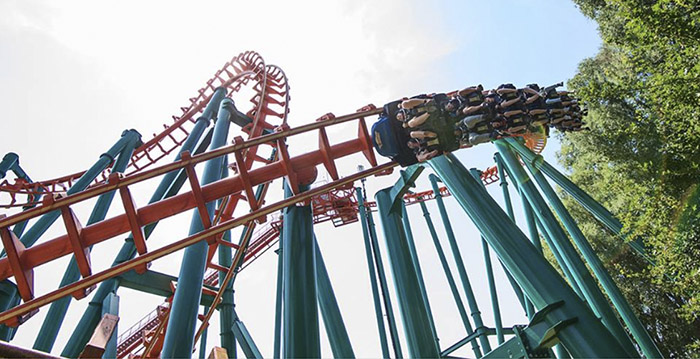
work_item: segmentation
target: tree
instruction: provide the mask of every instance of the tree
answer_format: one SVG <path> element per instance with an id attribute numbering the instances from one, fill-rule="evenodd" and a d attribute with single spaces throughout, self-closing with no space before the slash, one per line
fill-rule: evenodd
<path id="1" fill-rule="evenodd" d="M 626 238 L 642 238 L 656 265 L 648 268 L 616 238 L 611 238 L 594 219 L 576 207 L 570 198 L 565 201 L 598 251 L 616 280 L 665 354 L 674 357 L 700 356 L 700 249 L 700 170 L 700 6 L 697 1 L 667 0 L 574 0 L 582 12 L 597 22 L 604 44 L 597 55 L 582 62 L 576 75 L 567 85 L 587 104 L 589 132 L 563 135 L 560 162 L 572 173 L 572 179 L 615 213 L 623 222 Z"/>

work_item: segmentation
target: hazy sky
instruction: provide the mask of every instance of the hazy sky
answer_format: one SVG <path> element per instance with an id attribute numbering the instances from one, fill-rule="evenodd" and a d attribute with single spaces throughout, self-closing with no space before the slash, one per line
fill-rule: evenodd
<path id="1" fill-rule="evenodd" d="M 289 79 L 292 97 L 289 125 L 295 126 L 307 123 L 330 111 L 341 116 L 369 103 L 380 104 L 416 93 L 449 91 L 480 83 L 489 88 L 508 81 L 520 86 L 533 82 L 546 85 L 571 78 L 581 60 L 596 53 L 600 42 L 594 24 L 583 17 L 569 1 L 331 1 L 227 2 L 125 1 L 24 1 L 0 0 L 0 106 L 5 114 L 0 139 L 0 155 L 12 151 L 19 154 L 21 164 L 34 180 L 52 178 L 85 169 L 118 139 L 122 129 L 135 128 L 148 140 L 219 69 L 230 57 L 247 50 L 257 50 L 267 62 L 282 67 Z M 315 227 L 356 354 L 360 357 L 381 356 L 359 224 L 334 229 L 330 224 Z M 240 274 L 236 287 L 237 310 L 265 357 L 272 354 L 276 257 L 271 251 Z M 465 335 L 419 208 L 408 208 L 442 348 L 446 348 Z M 452 198 L 446 200 L 486 325 L 494 326 L 478 233 Z M 163 300 L 121 289 L 121 328 L 129 327 Z M 190 213 L 164 221 L 149 242 L 150 249 L 186 237 Z M 527 323 L 500 269 L 496 268 L 505 326 Z M 67 262 L 65 258 L 40 268 L 35 275 L 38 293 L 55 289 Z M 490 167 L 495 149 L 491 144 L 457 153 L 467 167 Z M 110 265 L 122 240 L 113 239 L 95 248 L 92 258 L 97 270 Z M 59 354 L 88 300 L 73 303 L 54 351 Z M 46 308 L 21 327 L 15 343 L 31 348 Z M 177 275 L 180 254 L 155 262 L 152 268 Z M 309 137 L 290 141 L 290 151 L 296 155 L 314 147 L 318 140 Z M 370 194 L 395 182 L 396 176 L 367 180 Z M 139 187 L 138 205 L 145 204 L 157 182 L 150 182 Z M 330 131 L 331 140 L 347 140 L 355 128 L 339 127 Z M 362 159 L 353 157 L 341 162 L 343 175 L 353 172 Z M 218 343 L 218 314 L 209 332 L 209 347 Z M 551 138 L 544 157 L 555 163 L 556 140 Z M 416 190 L 429 188 L 426 170 Z M 60 224 L 47 233 L 46 240 L 62 233 Z M 501 190 L 493 185 L 489 190 L 500 204 Z M 428 203 L 435 222 L 439 223 L 435 203 Z M 84 205 L 79 215 L 85 223 L 90 207 Z M 240 110 L 248 110 L 246 98 L 236 101 Z M 267 200 L 280 199 L 278 184 Z M 332 355 L 323 334 L 323 354 Z M 447 251 L 442 225 L 436 226 Z M 464 349 L 455 354 L 469 356 L 471 351 Z M 118 201 L 110 216 L 120 213 Z M 516 210 L 521 202 L 514 197 Z"/>

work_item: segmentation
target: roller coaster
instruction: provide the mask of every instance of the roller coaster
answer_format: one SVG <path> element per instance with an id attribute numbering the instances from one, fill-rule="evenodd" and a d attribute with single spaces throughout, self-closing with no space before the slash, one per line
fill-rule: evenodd
<path id="1" fill-rule="evenodd" d="M 658 349 L 548 181 L 546 175 L 602 222 L 612 235 L 620 236 L 622 226 L 616 217 L 541 158 L 550 128 L 565 132 L 583 130 L 585 108 L 568 92 L 532 84 L 519 89 L 509 83 L 489 91 L 477 85 L 446 93 L 426 94 L 398 99 L 380 107 L 366 105 L 347 115 L 326 114 L 307 124 L 291 128 L 287 123 L 290 101 L 289 84 L 283 71 L 252 51 L 233 57 L 206 82 L 163 130 L 144 143 L 136 130 L 127 130 L 88 170 L 49 180 L 33 181 L 15 153 L 7 154 L 0 163 L 0 177 L 13 173 L 15 179 L 3 179 L 0 186 L 5 214 L 0 215 L 0 235 L 4 248 L 0 266 L 0 355 L 15 357 L 50 356 L 72 300 L 86 300 L 90 303 L 61 352 L 62 357 L 147 358 L 189 358 L 199 342 L 201 356 L 208 351 L 203 337 L 215 312 L 219 311 L 221 345 L 210 349 L 210 358 L 236 357 L 238 348 L 249 358 L 262 358 L 261 352 L 234 308 L 233 291 L 236 275 L 272 248 L 278 253 L 277 297 L 273 357 L 320 357 L 319 312 L 335 358 L 355 356 L 312 225 L 329 221 L 336 227 L 361 222 L 381 350 L 375 356 L 402 358 L 402 345 L 411 357 L 451 357 L 469 343 L 474 357 L 661 357 Z M 434 244 L 465 330 L 464 339 L 445 348 L 439 341 L 440 328 L 433 318 L 405 206 L 420 205 Z M 493 329 L 483 322 L 442 197 L 454 198 L 480 230 L 495 321 Z M 489 251 L 494 251 L 529 322 L 511 327 L 502 326 Z M 164 302 L 137 323 L 119 323 L 118 288 L 126 287 L 164 298 Z M 147 241 L 160 221 L 192 210 L 190 233 L 161 247 L 152 248 Z M 467 170 L 451 152 L 488 142 L 496 144 L 495 165 L 483 170 Z M 41 294 L 34 288 L 34 270 L 68 255 L 71 261 L 56 289 Z M 91 248 L 103 242 L 122 240 L 126 239 L 109 268 L 96 272 L 91 265 Z M 427 210 L 426 201 L 437 202 L 458 275 L 454 276 Z M 511 178 L 520 194 L 527 222 L 528 236 L 516 226 L 506 178 Z M 151 270 L 149 263 L 185 249 L 178 277 Z M 397 175 L 396 185 L 376 192 L 374 202 L 360 186 L 368 177 Z M 290 138 L 317 133 L 318 149 L 305 153 L 294 153 L 288 144 Z M 359 171 L 349 172 L 337 164 L 338 159 L 360 154 L 366 162 Z M 424 168 L 432 168 L 431 189 L 418 192 L 410 191 Z M 48 312 L 38 333 L 23 332 L 23 325 L 42 309 Z M 327 130 L 338 125 L 357 128 L 341 142 L 331 143 Z M 483 186 L 501 182 L 507 210 L 503 211 Z M 135 196 L 134 186 L 158 183 L 147 204 Z M 31 350 L 10 343 L 17 335 L 37 337 Z M 543 257 L 541 237 L 554 254 L 561 273 Z M 373 215 L 379 216 L 387 252 L 382 256 Z M 388 258 L 395 285 L 394 299 L 389 291 L 383 258 Z M 284 198 L 267 198 L 272 182 L 284 184 Z M 77 214 L 76 207 L 87 204 L 94 208 L 86 221 Z M 49 239 L 46 232 L 60 217 L 61 235 Z M 248 103 L 232 101 L 244 89 L 253 94 Z M 106 218 L 116 193 L 119 197 L 118 214 Z M 331 180 L 315 184 L 319 165 Z M 645 248 L 637 240 L 626 240 L 643 257 Z M 232 241 L 232 230 L 241 226 L 239 242 Z M 392 299 L 397 302 L 401 320 L 393 315 Z M 240 132 L 230 135 L 230 124 L 238 125 Z M 403 323 L 404 338 L 399 337 L 398 322 Z"/>

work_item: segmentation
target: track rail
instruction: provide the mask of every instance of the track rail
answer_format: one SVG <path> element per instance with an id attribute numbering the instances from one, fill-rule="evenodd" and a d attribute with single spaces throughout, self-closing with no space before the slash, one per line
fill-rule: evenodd
<path id="1" fill-rule="evenodd" d="M 371 108 L 357 113 L 290 129 L 283 124 L 280 128 L 287 129 L 243 142 L 239 137 L 235 144 L 193 157 L 184 154 L 180 161 L 122 178 L 115 175 L 110 176 L 108 183 L 97 186 L 73 196 L 58 199 L 48 196 L 43 204 L 35 208 L 1 220 L 0 228 L 3 241 L 9 256 L 1 260 L 6 266 L 6 278 L 14 275 L 24 302 L 31 301 L 34 296 L 32 268 L 67 254 L 85 255 L 85 248 L 123 233 L 132 232 L 141 256 L 147 254 L 140 227 L 145 225 L 192 208 L 199 207 L 204 214 L 203 203 L 229 195 L 252 192 L 252 187 L 282 177 L 287 177 L 293 187 L 297 187 L 299 177 L 331 157 L 334 159 L 362 151 L 369 160 L 372 167 L 377 165 L 364 121 L 365 116 L 378 113 L 377 109 Z M 249 172 L 241 171 L 237 175 L 198 189 L 195 172 L 192 170 L 195 164 L 223 155 L 234 153 L 239 160 L 242 152 L 263 144 L 279 145 L 284 143 L 287 137 L 315 130 L 323 132 L 322 127 L 357 120 L 359 137 L 327 148 L 322 140 L 319 150 L 293 158 L 286 152 L 286 146 L 277 146 L 283 149 L 279 160 Z M 181 168 L 188 169 L 194 190 L 138 209 L 133 206 L 128 186 Z M 9 229 L 11 225 L 55 210 L 60 210 L 64 215 L 67 234 L 26 250 Z M 119 190 L 125 205 L 125 214 L 82 228 L 73 214 L 70 206 L 113 190 Z M 82 270 L 83 277 L 89 274 L 90 270 Z"/>
<path id="2" fill-rule="evenodd" d="M 71 284 L 27 301 L 0 314 L 0 323 L 11 325 L 19 324 L 17 320 L 58 299 L 86 289 L 103 281 L 132 270 L 136 270 L 144 266 L 149 262 L 163 257 L 201 241 L 221 235 L 228 230 L 247 223 L 258 218 L 299 202 L 310 200 L 312 196 L 330 190 L 336 186 L 349 184 L 366 177 L 383 173 L 398 165 L 394 162 L 389 162 L 348 176 L 334 182 L 300 193 L 288 198 L 263 207 L 256 211 L 221 223 L 196 234 L 174 242 L 168 245 L 144 254 L 113 267 L 91 275 Z"/>
<path id="3" fill-rule="evenodd" d="M 383 111 L 370 104 L 351 114 L 337 117 L 330 113 L 309 124 L 290 129 L 286 122 L 289 106 L 289 86 L 284 71 L 273 65 L 266 65 L 256 52 L 244 52 L 226 63 L 206 84 L 182 111 L 181 116 L 173 116 L 174 122 L 135 151 L 125 176 L 104 171 L 86 191 L 63 197 L 55 195 L 68 189 L 83 173 L 78 173 L 51 180 L 32 183 L 20 180 L 11 185 L 8 181 L 0 182 L 0 192 L 10 193 L 12 203 L 0 207 L 39 205 L 8 217 L 0 214 L 0 235 L 8 257 L 0 259 L 0 280 L 14 277 L 24 303 L 0 314 L 0 323 L 16 326 L 41 307 L 68 294 L 81 300 L 89 287 L 130 270 L 144 271 L 147 263 L 205 239 L 210 246 L 208 267 L 220 270 L 228 269 L 212 263 L 212 258 L 219 245 L 226 245 L 236 250 L 244 268 L 271 247 L 278 238 L 281 222 L 273 221 L 242 247 L 222 241 L 223 232 L 240 225 L 249 225 L 250 231 L 270 213 L 302 201 L 316 202 L 315 222 L 331 221 L 338 226 L 357 221 L 357 202 L 352 189 L 354 181 L 369 176 L 390 173 L 397 163 L 378 164 L 365 119 L 379 114 Z M 184 152 L 179 161 L 159 166 L 155 164 L 179 147 L 187 137 L 196 118 L 203 110 L 218 87 L 235 93 L 251 82 L 254 94 L 250 101 L 253 107 L 245 114 L 253 120 L 241 130 L 249 138 L 236 137 L 233 144 L 194 156 Z M 204 231 L 154 250 L 147 248 L 142 227 L 197 207 L 203 218 L 209 218 L 205 203 L 221 199 L 223 204 L 218 210 L 213 222 L 205 224 Z M 129 187 L 179 169 L 186 171 L 191 189 L 187 192 L 150 204 L 136 207 Z M 35 295 L 32 271 L 37 267 L 67 255 L 75 255 L 83 279 L 42 295 Z M 139 256 L 98 273 L 93 273 L 90 264 L 88 247 L 127 233 L 133 237 Z M 66 234 L 28 248 L 13 234 L 9 227 L 54 211 L 61 211 Z M 71 207 L 111 191 L 118 191 L 124 208 L 123 213 L 83 228 Z M 231 155 L 234 175 L 204 186 L 200 186 L 195 169 L 196 165 L 211 159 Z M 291 157 L 286 145 L 287 138 L 313 131 L 318 133 L 318 150 Z M 342 177 L 334 161 L 340 158 L 361 152 L 369 164 L 369 169 Z M 267 205 L 264 199 L 267 187 L 273 180 L 286 178 L 295 196 Z M 356 122 L 357 135 L 343 142 L 331 144 L 326 133 L 328 126 Z M 305 192 L 300 192 L 299 185 L 314 180 L 317 165 L 323 165 L 333 181 Z M 527 146 L 539 153 L 544 147 L 547 139 L 541 134 L 532 133 L 524 135 Z M 411 204 L 434 198 L 432 191 L 406 195 L 405 202 Z M 489 184 L 498 180 L 496 168 L 492 167 L 482 172 L 482 182 Z M 18 203 L 16 196 L 22 194 L 35 198 L 37 193 L 45 195 L 42 202 Z M 269 146 L 275 150 L 276 156 L 266 159 L 257 154 L 260 146 Z M 251 211 L 234 219 L 233 214 L 242 199 Z M 262 197 L 255 199 L 253 188 L 263 185 Z"/>
<path id="4" fill-rule="evenodd" d="M 0 259 L 0 280 L 14 276 L 25 304 L 36 303 L 39 298 L 34 300 L 32 274 L 34 268 L 66 255 L 83 253 L 85 248 L 130 231 L 138 242 L 142 226 L 197 207 L 205 214 L 204 203 L 228 196 L 252 192 L 252 186 L 269 182 L 285 176 L 296 189 L 300 180 L 313 175 L 308 173 L 321 163 L 331 173 L 335 168 L 334 160 L 355 153 L 363 153 L 369 162 L 371 174 L 384 173 L 394 167 L 394 163 L 377 166 L 364 118 L 382 112 L 372 106 L 367 106 L 356 113 L 338 117 L 331 117 L 295 128 L 289 128 L 283 124 L 278 132 L 243 141 L 239 138 L 234 144 L 195 156 L 184 155 L 181 160 L 133 175 L 121 178 L 115 175 L 110 176 L 107 183 L 96 186 L 77 194 L 58 199 L 48 196 L 40 206 L 0 220 L 0 234 L 8 254 L 7 258 Z M 243 151 L 264 144 L 283 144 L 286 138 L 315 130 L 319 131 L 319 150 L 290 158 L 285 146 L 279 146 L 281 155 L 277 161 L 251 171 L 242 173 L 170 198 L 139 208 L 126 209 L 126 213 L 83 228 L 77 223 L 70 206 L 113 190 L 119 190 L 124 200 L 130 198 L 129 186 L 177 169 L 188 168 L 190 175 L 194 174 L 193 168 L 196 164 L 227 154 L 239 154 Z M 75 227 L 67 227 L 67 234 L 32 247 L 25 249 L 8 228 L 15 224 L 55 210 L 61 210 L 64 214 L 65 223 L 76 223 Z M 335 145 L 328 144 L 324 135 L 326 127 L 352 121 L 358 122 L 358 137 Z M 248 223 L 244 218 L 258 219 L 271 212 L 268 205 L 236 219 L 225 219 L 222 224 L 234 222 L 238 225 Z M 329 190 L 352 183 L 343 178 L 320 187 Z M 0 315 L 0 322 L 12 323 L 16 316 Z M 178 246 L 174 244 L 154 251 L 156 258 L 160 258 L 159 253 Z M 145 250 L 145 243 L 141 243 L 143 249 L 137 259 L 152 258 Z M 72 292 L 64 292 L 73 286 L 68 286 L 59 290 L 64 296 Z M 483 179 L 493 179 L 491 173 L 487 170 Z M 303 195 L 306 200 L 311 198 L 306 191 Z M 83 283 L 94 275 L 84 276 Z M 208 238 L 211 244 L 217 239 Z M 6 312 L 18 313 L 13 309 Z"/>
<path id="5" fill-rule="evenodd" d="M 281 118 L 285 124 L 288 111 L 289 95 L 286 77 L 279 67 L 272 65 L 266 66 L 261 56 L 255 52 L 248 51 L 235 56 L 220 69 L 198 90 L 196 95 L 190 98 L 187 105 L 180 108 L 182 114 L 172 116 L 173 123 L 163 125 L 164 129 L 135 150 L 125 173 L 128 175 L 137 173 L 155 164 L 178 148 L 184 142 L 197 118 L 202 112 L 216 89 L 222 87 L 227 89 L 229 93 L 237 92 L 250 81 L 257 82 L 253 87 L 255 94 L 250 100 L 255 106 L 248 113 L 250 117 L 263 115 Z M 26 206 L 37 203 L 29 199 L 42 194 L 66 192 L 85 172 L 78 172 L 72 174 L 48 180 L 33 182 L 17 179 L 12 183 L 7 180 L 0 181 L 0 191 L 9 194 L 9 203 L 0 204 L 4 208 Z M 93 186 L 106 181 L 111 173 L 106 170 L 94 181 Z M 272 124 L 262 124 L 256 121 L 258 126 L 247 130 L 253 134 L 261 128 L 273 128 Z M 18 195 L 27 195 L 27 201 L 18 201 Z"/>

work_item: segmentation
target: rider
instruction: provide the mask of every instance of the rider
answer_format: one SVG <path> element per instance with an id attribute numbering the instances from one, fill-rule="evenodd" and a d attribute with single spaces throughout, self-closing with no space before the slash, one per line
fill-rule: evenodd
<path id="1" fill-rule="evenodd" d="M 458 124 L 458 128 L 462 135 L 462 142 L 463 144 L 472 146 L 489 141 L 498 137 L 505 126 L 505 117 L 498 113 L 497 108 L 500 98 L 494 90 L 487 92 L 486 96 L 481 96 L 481 102 L 476 96 L 469 106 L 464 108 L 462 113 L 469 115 Z"/>
<path id="2" fill-rule="evenodd" d="M 542 90 L 542 93 L 545 97 L 545 101 L 550 121 L 549 122 L 550 126 L 556 128 L 560 128 L 560 123 L 565 119 L 565 115 L 567 111 L 564 107 L 562 101 L 559 94 L 556 90 L 556 87 L 563 86 L 563 83 L 560 83 L 547 87 Z"/>
<path id="3" fill-rule="evenodd" d="M 495 90 L 484 91 L 481 85 L 469 87 L 456 92 L 450 96 L 443 94 L 420 95 L 386 104 L 379 120 L 373 127 L 373 142 L 379 153 L 395 160 L 404 166 L 420 161 L 426 161 L 444 152 L 454 151 L 462 145 L 472 146 L 505 136 L 524 133 L 530 125 L 544 125 L 545 136 L 549 131 L 549 126 L 565 131 L 579 131 L 584 129 L 582 119 L 586 111 L 568 92 L 555 90 L 561 83 L 541 89 L 537 84 L 530 84 L 520 90 L 511 84 L 503 84 Z"/>
<path id="4" fill-rule="evenodd" d="M 525 109 L 522 93 L 512 84 L 504 84 L 499 86 L 496 91 L 500 97 L 501 101 L 498 108 L 502 113 L 506 120 L 506 131 L 511 134 L 517 134 L 525 132 L 528 126 L 528 119 L 525 115 L 526 107 Z"/>
<path id="5" fill-rule="evenodd" d="M 530 116 L 532 125 L 539 125 L 546 126 L 549 121 L 549 117 L 547 114 L 547 109 L 545 99 L 540 95 L 541 88 L 536 84 L 529 84 L 521 90 L 525 97 L 525 106 L 527 110 L 527 114 Z"/>

